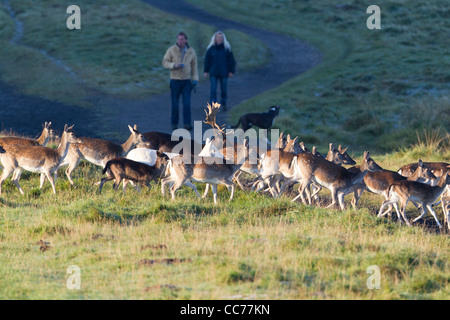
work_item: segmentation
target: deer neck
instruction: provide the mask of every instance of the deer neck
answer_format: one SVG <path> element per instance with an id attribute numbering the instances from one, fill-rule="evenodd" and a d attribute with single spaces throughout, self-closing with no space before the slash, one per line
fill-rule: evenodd
<path id="1" fill-rule="evenodd" d="M 410 181 L 416 181 L 424 183 L 428 181 L 430 179 L 428 179 L 421 177 L 422 172 L 423 171 L 419 169 L 421 168 L 417 168 L 413 174 L 407 177 L 407 180 Z"/>
<path id="2" fill-rule="evenodd" d="M 447 174 L 444 173 L 440 178 L 438 183 L 437 184 L 434 188 L 438 188 L 443 190 L 441 191 L 444 191 L 447 185 L 447 181 L 448 177 Z"/>
<path id="3" fill-rule="evenodd" d="M 44 128 L 42 132 L 38 138 L 35 140 L 40 144 L 38 145 L 44 146 L 49 142 L 50 138 L 47 130 Z"/>
<path id="4" fill-rule="evenodd" d="M 60 158 L 60 161 L 62 161 L 66 156 L 68 152 L 70 144 L 68 141 L 66 133 L 65 132 L 62 136 L 60 144 L 56 150 Z"/>
<path id="5" fill-rule="evenodd" d="M 127 141 L 124 143 L 120 145 L 122 149 L 122 156 L 124 156 L 128 154 L 128 153 L 136 144 L 134 140 L 133 134 L 131 134 Z"/>

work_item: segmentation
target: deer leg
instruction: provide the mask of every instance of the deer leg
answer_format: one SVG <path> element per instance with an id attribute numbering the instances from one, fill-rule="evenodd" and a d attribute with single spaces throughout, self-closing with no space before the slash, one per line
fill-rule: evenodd
<path id="1" fill-rule="evenodd" d="M 407 225 L 411 227 L 412 226 L 410 222 L 407 218 L 406 215 L 406 209 L 408 201 L 407 199 L 403 205 L 402 203 L 402 207 L 401 214 L 403 219 Z M 422 210 L 423 214 L 421 215 L 425 215 L 425 213 L 426 213 L 424 208 L 422 206 Z"/>
<path id="2" fill-rule="evenodd" d="M 199 199 L 200 197 L 201 199 L 201 196 L 198 191 L 195 185 L 188 179 L 186 179 L 183 184 L 190 188 L 195 192 Z"/>
<path id="3" fill-rule="evenodd" d="M 172 182 L 172 178 L 170 176 L 162 179 L 161 180 L 161 190 L 163 197 L 165 194 L 165 188 L 166 184 L 168 184 Z"/>
<path id="4" fill-rule="evenodd" d="M 106 177 L 101 179 L 100 183 L 99 184 L 99 191 L 100 195 L 103 187 L 103 184 L 108 181 L 110 181 L 114 179 L 113 177 L 108 176 Z"/>
<path id="5" fill-rule="evenodd" d="M 345 205 L 344 198 L 345 194 L 342 192 L 338 192 L 337 195 L 340 207 L 343 212 L 345 209 Z"/>
<path id="6" fill-rule="evenodd" d="M 183 180 L 177 180 L 170 188 L 171 193 L 172 197 L 172 200 L 175 200 L 175 193 L 183 184 Z"/>
<path id="7" fill-rule="evenodd" d="M 49 172 L 45 172 L 45 174 L 47 178 L 51 184 L 52 188 L 54 194 L 56 195 L 56 191 L 55 182 L 53 175 Z"/>
<path id="8" fill-rule="evenodd" d="M 311 194 L 311 198 L 313 198 L 316 202 L 317 204 L 319 200 L 318 198 L 318 194 L 322 189 L 323 188 L 319 185 L 317 185 L 313 183 L 312 185 L 314 190 L 312 196 Z"/>
<path id="9" fill-rule="evenodd" d="M 239 178 L 242 174 L 244 172 L 240 170 L 236 173 L 234 178 L 238 185 L 241 189 L 241 190 L 245 190 L 244 186 L 242 184 L 239 179 Z"/>
<path id="10" fill-rule="evenodd" d="M 42 189 L 45 182 L 46 176 L 44 173 L 41 173 L 40 176 L 40 184 L 39 188 Z"/>
<path id="11" fill-rule="evenodd" d="M 81 160 L 81 158 L 80 157 L 76 157 L 75 159 L 70 158 L 69 161 L 69 165 L 65 172 L 68 179 L 71 185 L 74 185 L 74 183 L 71 176 L 73 171 L 77 166 Z"/>
<path id="12" fill-rule="evenodd" d="M 442 226 L 439 221 L 438 219 L 435 211 L 432 207 L 432 205 L 427 205 L 428 210 L 430 211 L 434 218 L 436 222 L 440 229 L 441 227 L 442 229 Z"/>
<path id="13" fill-rule="evenodd" d="M 334 189 L 331 190 L 332 199 L 332 203 L 325 208 L 330 208 L 334 207 L 337 203 L 336 199 L 337 197 L 337 191 Z"/>
<path id="14" fill-rule="evenodd" d="M 212 189 L 214 202 L 214 205 L 217 205 L 217 185 L 213 184 L 211 185 Z"/>
<path id="15" fill-rule="evenodd" d="M 268 185 L 269 189 L 270 192 L 273 197 L 276 198 L 278 197 L 278 194 L 274 188 L 273 189 L 272 182 L 272 177 L 268 177 L 265 181 Z"/>
<path id="16" fill-rule="evenodd" d="M 19 183 L 20 178 L 23 171 L 23 169 L 21 168 L 17 168 L 13 173 L 13 175 L 12 180 L 15 185 L 18 189 L 21 194 L 24 195 L 25 193 L 21 187 Z"/>
<path id="17" fill-rule="evenodd" d="M 309 187 L 309 183 L 306 178 L 305 180 L 302 180 L 299 187 L 299 195 L 292 200 L 293 201 L 297 200 L 300 195 L 301 198 L 303 203 L 306 204 L 307 204 L 305 197 L 304 198 L 305 190 Z M 305 194 L 307 195 L 309 204 L 311 204 L 310 192 Z"/>
<path id="18" fill-rule="evenodd" d="M 391 212 L 393 208 L 393 204 L 391 203 L 387 209 L 382 214 L 381 211 L 378 215 L 378 217 L 382 217 L 389 213 L 389 216 L 391 216 L 390 213 Z M 387 202 L 389 199 L 389 198 L 388 194 L 385 193 L 384 195 Z M 396 210 L 397 214 L 397 216 L 399 212 L 397 208 Z M 395 200 L 395 201 L 399 201 L 397 200 L 399 199 Z"/>
<path id="19" fill-rule="evenodd" d="M 202 197 L 203 198 L 205 198 L 207 195 L 209 191 L 209 183 L 207 183 L 205 189 L 204 193 Z"/>
<path id="20" fill-rule="evenodd" d="M 384 208 L 389 205 L 390 206 L 395 203 L 397 203 L 398 199 L 386 199 L 382 204 L 379 210 L 377 217 L 381 217 L 386 213 L 383 213 Z M 400 214 L 396 207 L 397 213 L 399 216 Z"/>
<path id="21" fill-rule="evenodd" d="M 234 196 L 235 189 L 235 185 L 232 181 L 226 180 L 225 179 L 224 183 L 227 187 L 231 194 L 230 197 L 229 201 L 233 201 L 232 200 Z"/>
<path id="22" fill-rule="evenodd" d="M 0 196 L 2 191 L 1 188 L 4 181 L 5 180 L 14 172 L 14 168 L 12 168 L 4 166 L 4 169 L 1 176 L 0 177 Z"/>
<path id="23" fill-rule="evenodd" d="M 359 189 L 355 189 L 353 193 L 353 198 L 351 202 L 353 209 L 356 211 L 359 200 L 362 195 L 364 191 L 364 189 L 362 188 L 357 188 Z"/>
<path id="24" fill-rule="evenodd" d="M 449 221 L 450 215 L 450 196 L 444 196 L 446 197 L 441 197 L 441 203 L 444 216 L 444 223 L 447 223 L 447 225 L 450 231 L 450 225 Z"/>
<path id="25" fill-rule="evenodd" d="M 121 182 L 122 182 L 122 178 L 120 177 L 115 176 L 114 178 L 115 182 L 114 181 L 113 187 L 114 191 L 117 191 L 118 187 L 119 187 Z"/>
<path id="26" fill-rule="evenodd" d="M 426 210 L 430 208 L 427 206 L 422 205 L 420 209 L 421 209 L 421 215 L 413 220 L 413 223 L 418 221 L 424 217 L 427 212 L 428 211 Z M 439 222 L 438 223 L 439 225 Z"/>

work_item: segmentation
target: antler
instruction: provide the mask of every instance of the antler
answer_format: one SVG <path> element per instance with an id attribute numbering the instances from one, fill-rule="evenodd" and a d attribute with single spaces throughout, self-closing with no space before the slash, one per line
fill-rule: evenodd
<path id="1" fill-rule="evenodd" d="M 216 116 L 219 111 L 221 105 L 218 103 L 212 103 L 212 105 L 211 106 L 208 102 L 207 106 L 208 110 L 205 110 L 206 115 L 206 119 L 203 122 L 210 125 L 214 128 L 216 128 L 219 132 L 224 133 L 225 133 L 224 129 L 225 125 L 222 126 L 222 129 L 216 122 Z"/>

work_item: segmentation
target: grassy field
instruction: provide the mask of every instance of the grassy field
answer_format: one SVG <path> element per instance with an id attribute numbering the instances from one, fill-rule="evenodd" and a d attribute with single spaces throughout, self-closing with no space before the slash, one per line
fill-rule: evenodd
<path id="1" fill-rule="evenodd" d="M 24 172 L 20 183 L 27 194 L 22 197 L 9 179 L 4 183 L 0 203 L 0 299 L 384 299 L 448 299 L 450 295 L 449 281 L 450 241 L 448 229 L 439 230 L 430 214 L 412 228 L 398 224 L 395 218 L 379 219 L 375 215 L 382 201 L 380 196 L 364 193 L 358 210 L 337 211 L 291 203 L 288 197 L 273 199 L 265 195 L 238 190 L 233 201 L 228 203 L 229 192 L 219 187 L 219 206 L 213 206 L 212 196 L 199 201 L 189 188 L 181 188 L 175 201 L 162 197 L 159 186 L 138 194 L 131 187 L 125 195 L 111 191 L 111 184 L 105 186 L 100 196 L 94 183 L 102 177 L 99 168 L 83 163 L 75 171 L 75 186 L 71 186 L 61 171 L 55 197 L 48 183 L 39 191 L 39 176 Z M 365 148 L 383 168 L 395 170 L 404 164 L 418 161 L 450 161 L 450 148 L 448 94 L 448 4 L 444 2 L 393 1 L 380 3 L 382 11 L 382 31 L 366 30 L 366 6 L 353 1 L 341 6 L 324 1 L 221 1 L 188 0 L 217 14 L 303 39 L 317 46 L 324 54 L 323 64 L 276 89 L 244 102 L 231 111 L 233 120 L 248 110 L 265 111 L 270 104 L 280 104 L 284 109 L 275 123 L 278 128 L 299 136 L 309 145 L 315 143 L 322 152 L 330 141 L 349 145 L 358 163 Z M 24 33 L 20 45 L 8 42 L 14 35 L 15 23 L 0 4 L 0 72 L 2 80 L 10 82 L 28 94 L 40 94 L 48 98 L 81 105 L 90 105 L 79 98 L 94 93 L 136 97 L 160 91 L 168 82 L 160 64 L 162 54 L 181 27 L 192 35 L 193 47 L 202 48 L 213 30 L 190 21 L 172 17 L 135 1 L 77 2 L 83 8 L 82 37 L 65 29 L 65 8 L 56 1 L 9 1 L 24 26 Z M 239 58 L 251 69 L 266 59 L 254 62 L 248 58 L 250 42 L 264 53 L 266 49 L 242 35 L 226 29 L 233 35 L 233 50 L 248 56 Z M 67 267 L 78 265 L 81 271 L 81 291 L 66 288 Z M 369 290 L 366 285 L 368 267 L 374 265 L 381 269 L 381 290 Z M 63 62 L 77 77 L 68 77 L 49 56 Z M 417 216 L 416 208 L 408 206 L 409 218 Z M 325 202 L 329 201 L 329 192 L 325 190 L 320 193 Z M 438 208 L 438 218 L 443 222 L 442 211 Z M 53 30 L 56 21 L 63 26 Z M 47 32 L 51 33 L 53 41 L 48 41 Z M 349 208 L 351 195 L 345 200 Z"/>
<path id="2" fill-rule="evenodd" d="M 359 150 L 365 148 L 386 152 L 416 141 L 416 132 L 439 130 L 439 127 L 448 132 L 450 125 L 449 93 L 450 45 L 450 25 L 448 19 L 450 4 L 443 0 L 426 2 L 416 1 L 383 1 L 376 3 L 381 9 L 381 30 L 369 30 L 366 26 L 366 8 L 373 2 L 348 1 L 344 4 L 327 0 L 301 1 L 268 0 L 256 1 L 220 0 L 214 2 L 203 0 L 187 0 L 190 2 L 218 15 L 231 17 L 235 20 L 299 38 L 318 47 L 324 53 L 324 60 L 320 65 L 280 87 L 241 104 L 232 110 L 231 122 L 235 122 L 242 114 L 251 111 L 266 111 L 269 106 L 275 104 L 282 106 L 281 114 L 275 123 L 277 127 L 300 136 L 305 142 L 327 146 L 328 141 L 339 141 Z"/>
<path id="3" fill-rule="evenodd" d="M 94 183 L 101 178 L 100 168 L 82 164 L 75 172 L 75 187 L 71 187 L 64 176 L 57 181 L 57 195 L 52 195 L 49 183 L 41 192 L 38 188 L 38 175 L 25 173 L 20 181 L 27 194 L 22 197 L 9 179 L 5 182 L 0 203 L 0 299 L 295 299 L 448 299 L 450 292 L 448 268 L 450 240 L 447 229 L 440 231 L 430 215 L 422 222 L 411 228 L 397 223 L 395 219 L 380 219 L 374 216 L 382 201 L 381 197 L 364 193 L 358 210 L 337 211 L 291 203 L 287 197 L 274 200 L 264 195 L 238 190 L 233 201 L 228 203 L 229 192 L 219 187 L 219 205 L 214 207 L 211 195 L 206 200 L 198 200 L 189 188 L 181 188 L 175 201 L 162 197 L 159 186 L 138 194 L 131 187 L 125 195 L 111 191 L 111 184 L 106 186 L 100 196 Z M 449 149 L 431 155 L 426 145 L 417 144 L 415 148 L 387 156 L 373 156 L 384 168 L 397 169 L 401 164 L 413 161 L 419 153 L 435 160 L 449 159 Z M 81 290 L 70 290 L 66 288 L 67 268 L 72 265 L 80 266 L 81 274 Z M 366 285 L 368 266 L 377 265 L 381 271 L 381 290 L 369 290 Z M 416 216 L 417 212 L 412 206 L 406 211 L 410 217 Z M 329 191 L 322 191 L 323 200 L 329 201 Z M 439 220 L 444 221 L 439 207 Z"/>
<path id="4" fill-rule="evenodd" d="M 168 87 L 168 71 L 161 66 L 162 57 L 169 46 L 175 43 L 177 33 L 183 30 L 189 35 L 189 43 L 197 51 L 199 70 L 203 70 L 203 59 L 210 37 L 216 30 L 212 27 L 167 14 L 137 0 L 127 1 L 78 1 L 77 5 L 81 8 L 81 30 L 67 30 L 65 21 L 69 16 L 66 12 L 67 5 L 56 0 L 36 1 L 27 0 L 23 1 L 9 0 L 11 7 L 23 29 L 23 35 L 16 43 L 11 41 L 16 33 L 16 24 L 5 6 L 0 5 L 0 75 L 2 80 L 16 87 L 25 93 L 80 106 L 88 106 L 96 95 L 107 94 L 121 97 L 140 98 L 166 91 Z M 260 42 L 234 30 L 226 30 L 239 46 L 235 51 L 242 70 L 249 70 L 258 66 L 267 61 L 269 54 L 267 48 Z"/>

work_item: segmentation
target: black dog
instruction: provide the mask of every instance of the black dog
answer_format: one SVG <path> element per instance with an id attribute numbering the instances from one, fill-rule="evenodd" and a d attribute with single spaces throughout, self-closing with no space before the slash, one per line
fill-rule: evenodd
<path id="1" fill-rule="evenodd" d="M 249 113 L 242 116 L 239 120 L 236 126 L 231 128 L 236 129 L 241 123 L 243 131 L 245 131 L 252 127 L 253 124 L 263 129 L 268 129 L 272 126 L 274 118 L 278 115 L 280 107 L 278 106 L 272 106 L 267 113 Z"/>

